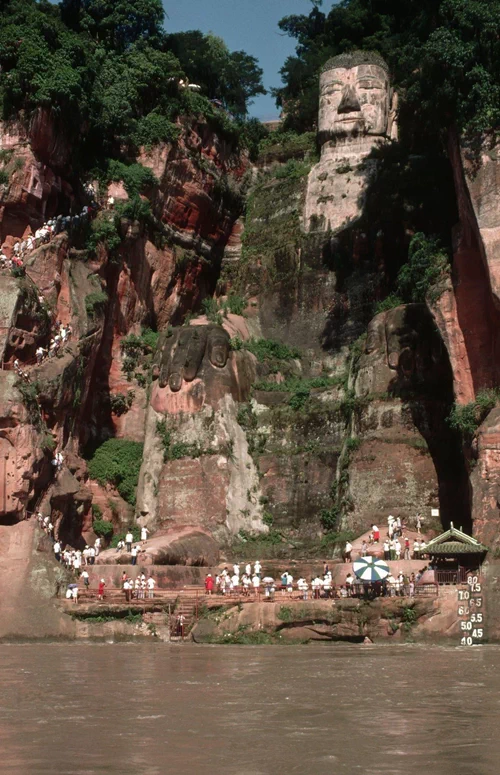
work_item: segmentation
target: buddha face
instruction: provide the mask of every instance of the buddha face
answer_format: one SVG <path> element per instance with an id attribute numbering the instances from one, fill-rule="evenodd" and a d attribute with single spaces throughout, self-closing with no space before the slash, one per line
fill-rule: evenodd
<path id="1" fill-rule="evenodd" d="M 389 77 L 384 68 L 374 64 L 362 64 L 348 68 L 340 67 L 331 69 L 322 73 L 320 83 L 319 130 L 325 137 L 337 137 L 357 135 L 377 135 L 382 136 L 387 134 L 390 97 Z"/>

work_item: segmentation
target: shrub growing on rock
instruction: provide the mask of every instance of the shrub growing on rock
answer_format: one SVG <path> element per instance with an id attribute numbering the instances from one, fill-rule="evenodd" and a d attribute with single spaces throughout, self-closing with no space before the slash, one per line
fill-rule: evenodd
<path id="1" fill-rule="evenodd" d="M 470 442 L 476 431 L 500 398 L 500 391 L 495 389 L 481 391 L 477 394 L 476 400 L 465 405 L 461 405 L 455 404 L 450 413 L 448 420 L 449 425 L 455 430 L 460 432 L 465 441 Z"/>
<path id="2" fill-rule="evenodd" d="M 87 295 L 85 299 L 85 306 L 88 317 L 94 317 L 102 313 L 108 301 L 107 293 L 101 290 L 93 292 Z"/>
<path id="3" fill-rule="evenodd" d="M 113 438 L 108 440 L 98 447 L 89 461 L 88 466 L 90 476 L 104 486 L 109 483 L 116 487 L 120 495 L 131 505 L 135 505 L 136 490 L 143 454 L 143 444 L 130 440 Z"/>
<path id="4" fill-rule="evenodd" d="M 107 539 L 111 538 L 114 529 L 112 523 L 106 520 L 100 519 L 95 519 L 92 526 L 93 530 L 96 535 L 101 537 Z"/>

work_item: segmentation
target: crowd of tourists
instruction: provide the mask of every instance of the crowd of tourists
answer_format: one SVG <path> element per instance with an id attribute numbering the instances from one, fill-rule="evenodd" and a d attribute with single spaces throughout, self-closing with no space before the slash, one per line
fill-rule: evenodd
<path id="1" fill-rule="evenodd" d="M 147 577 L 143 572 L 134 579 L 128 577 L 128 576 L 125 570 L 122 575 L 121 586 L 124 593 L 126 602 L 136 599 L 140 600 L 145 598 L 152 599 L 154 598 L 154 592 L 156 585 L 156 581 L 151 574 Z"/>
<path id="2" fill-rule="evenodd" d="M 148 577 L 142 572 L 134 581 L 124 570 L 121 580 L 121 588 L 124 594 L 125 602 L 129 602 L 136 600 L 154 599 L 156 585 L 156 581 L 151 573 Z M 78 599 L 79 583 L 69 583 L 67 589 L 66 598 L 77 602 Z M 85 567 L 78 576 L 83 585 L 85 590 L 90 590 L 90 576 Z M 101 578 L 98 584 L 97 591 L 98 600 L 104 600 L 106 583 L 104 578 Z"/>
<path id="3" fill-rule="evenodd" d="M 304 599 L 308 599 L 309 591 L 313 598 L 330 597 L 335 588 L 333 584 L 331 571 L 325 562 L 323 569 L 323 574 L 319 574 L 308 582 L 304 576 L 296 580 L 288 570 L 282 572 L 278 581 L 272 577 L 262 575 L 262 563 L 257 560 L 253 565 L 248 562 L 242 571 L 239 563 L 235 563 L 232 568 L 232 572 L 226 567 L 215 577 L 208 573 L 205 580 L 205 590 L 208 595 L 217 594 L 227 596 L 238 595 L 247 596 L 264 594 L 265 598 L 273 599 L 277 589 L 284 596 L 292 597 L 296 589 Z"/>
<path id="4" fill-rule="evenodd" d="M 42 363 L 47 357 L 51 358 L 56 357 L 62 348 L 70 338 L 72 333 L 72 329 L 70 324 L 65 325 L 61 323 L 62 322 L 57 319 L 52 330 L 52 334 L 48 348 L 44 348 L 40 346 L 36 349 L 36 360 L 37 364 Z"/>
<path id="5" fill-rule="evenodd" d="M 35 353 L 37 365 L 41 364 L 47 357 L 51 358 L 56 356 L 62 348 L 71 337 L 72 329 L 70 324 L 64 325 L 59 321 L 56 321 L 52 334 L 48 348 L 43 348 L 40 344 L 36 349 Z M 31 379 L 30 373 L 24 368 L 25 364 L 22 364 L 17 357 L 13 363 L 13 368 L 19 378 L 25 382 L 29 383 Z"/>
<path id="6" fill-rule="evenodd" d="M 347 575 L 344 584 L 335 585 L 328 564 L 324 562 L 323 571 L 308 579 L 302 574 L 296 581 L 288 570 L 283 571 L 277 580 L 270 576 L 262 576 L 262 564 L 258 561 L 252 566 L 249 562 L 240 576 L 240 567 L 238 563 L 233 565 L 232 571 L 226 567 L 219 574 L 213 575 L 209 572 L 205 579 L 205 591 L 207 595 L 238 596 L 246 597 L 263 595 L 264 599 L 275 600 L 276 594 L 291 599 L 315 600 L 367 596 L 415 596 L 415 588 L 425 569 L 416 573 L 406 574 L 401 572 L 395 576 L 391 574 L 381 582 L 365 583 L 358 580 L 350 571 Z"/>
<path id="7" fill-rule="evenodd" d="M 98 205 L 92 195 L 91 204 L 83 206 L 80 212 L 72 215 L 64 215 L 60 214 L 49 219 L 32 234 L 30 234 L 23 239 L 18 239 L 13 245 L 10 257 L 1 248 L 0 253 L 0 270 L 15 272 L 24 267 L 29 255 L 36 249 L 50 242 L 52 238 L 63 232 L 69 232 L 77 231 L 86 225 L 97 213 Z"/>
<path id="8" fill-rule="evenodd" d="M 242 568 L 238 562 L 230 569 L 226 566 L 221 572 L 215 575 L 208 573 L 205 579 L 205 590 L 207 595 L 238 596 L 262 595 L 266 598 L 273 599 L 277 593 L 290 598 L 296 597 L 305 600 L 353 597 L 394 596 L 414 596 L 416 586 L 426 568 L 414 573 L 406 573 L 400 571 L 394 575 L 390 573 L 384 580 L 369 583 L 361 581 L 351 572 L 347 574 L 344 584 L 335 585 L 328 564 L 324 563 L 323 572 L 309 578 L 302 575 L 296 581 L 288 570 L 283 571 L 278 579 L 263 575 L 261 562 L 257 560 L 253 565 L 249 562 Z M 426 546 L 424 538 L 419 538 L 423 523 L 422 515 L 417 514 L 415 524 L 418 535 L 412 542 L 405 532 L 407 529 L 400 517 L 388 516 L 387 534 L 381 546 L 385 561 L 419 559 Z M 363 558 L 373 553 L 374 548 L 382 542 L 379 526 L 373 524 L 367 540 L 363 539 L 359 548 L 359 557 Z M 343 554 L 344 563 L 351 563 L 353 559 L 353 544 L 347 540 Z"/>

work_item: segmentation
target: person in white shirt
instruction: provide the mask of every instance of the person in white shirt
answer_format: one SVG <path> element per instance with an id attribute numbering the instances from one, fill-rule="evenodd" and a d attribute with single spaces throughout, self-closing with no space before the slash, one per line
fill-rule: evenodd
<path id="1" fill-rule="evenodd" d="M 133 546 L 131 550 L 131 561 L 132 565 L 136 565 L 137 561 L 137 558 L 139 550 L 138 546 Z"/>
<path id="2" fill-rule="evenodd" d="M 240 573 L 240 569 L 239 564 L 234 564 L 233 567 L 233 573 L 234 575 L 239 577 Z"/>
<path id="3" fill-rule="evenodd" d="M 254 565 L 254 574 L 258 576 L 260 576 L 261 571 L 262 567 L 261 562 L 257 560 Z"/>
<path id="4" fill-rule="evenodd" d="M 144 526 L 142 526 L 141 529 L 141 541 L 144 542 L 147 540 L 149 534 L 149 530 Z"/>
<path id="5" fill-rule="evenodd" d="M 247 563 L 245 567 L 245 572 L 248 577 L 251 577 L 251 564 L 249 563 Z"/>
<path id="6" fill-rule="evenodd" d="M 94 565 L 95 563 L 96 551 L 94 547 L 90 547 L 89 549 L 88 556 L 88 560 L 90 565 Z"/>
<path id="7" fill-rule="evenodd" d="M 347 541 L 345 546 L 344 555 L 344 562 L 346 563 L 351 562 L 351 560 L 352 544 L 348 541 Z"/>
<path id="8" fill-rule="evenodd" d="M 45 351 L 40 345 L 36 350 L 36 356 L 37 362 L 38 364 L 42 362 L 44 355 Z"/>
<path id="9" fill-rule="evenodd" d="M 249 576 L 245 573 L 243 575 L 241 580 L 243 589 L 243 593 L 246 597 L 247 596 L 249 592 L 249 588 L 251 584 L 251 580 Z"/>
<path id="10" fill-rule="evenodd" d="M 83 579 L 84 584 L 87 590 L 89 587 L 89 575 L 87 571 L 85 570 L 83 570 L 81 574 L 81 578 Z"/>
<path id="11" fill-rule="evenodd" d="M 258 592 L 260 585 L 260 579 L 259 574 L 255 573 L 252 579 L 252 584 L 255 592 Z"/>
<path id="12" fill-rule="evenodd" d="M 53 547 L 54 551 L 55 559 L 59 562 L 60 562 L 61 556 L 61 546 L 60 542 L 56 540 Z"/>
<path id="13" fill-rule="evenodd" d="M 396 560 L 400 560 L 402 547 L 400 542 L 397 538 L 394 544 L 394 545 L 396 557 Z"/>
<path id="14" fill-rule="evenodd" d="M 320 599 L 323 586 L 323 581 L 319 576 L 314 579 L 315 586 L 314 589 L 314 595 L 315 599 Z"/>
<path id="15" fill-rule="evenodd" d="M 155 579 L 151 576 L 147 579 L 146 586 L 147 584 L 148 594 L 148 598 L 150 599 L 154 598 L 154 591 L 156 583 Z"/>
<path id="16" fill-rule="evenodd" d="M 293 592 L 293 576 L 288 572 L 287 571 L 286 578 L 287 576 L 286 581 L 287 591 L 291 599 Z"/>
<path id="17" fill-rule="evenodd" d="M 232 586 L 235 591 L 237 593 L 240 582 L 239 574 L 238 576 L 235 572 L 231 578 Z"/>
<path id="18" fill-rule="evenodd" d="M 126 533 L 125 540 L 126 546 L 127 552 L 131 553 L 132 548 L 133 538 L 133 535 L 130 531 Z"/>

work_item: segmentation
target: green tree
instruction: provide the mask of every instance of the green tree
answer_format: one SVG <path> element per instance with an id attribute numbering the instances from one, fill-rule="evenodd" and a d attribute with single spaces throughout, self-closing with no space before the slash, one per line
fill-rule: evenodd
<path id="1" fill-rule="evenodd" d="M 166 46 L 177 58 L 190 81 L 202 87 L 203 93 L 209 99 L 220 100 L 229 111 L 240 116 L 246 115 L 249 101 L 253 96 L 266 93 L 262 83 L 262 71 L 254 57 L 242 51 L 231 52 L 221 38 L 211 34 L 205 35 L 199 31 L 189 31 L 167 35 Z"/>
<path id="2" fill-rule="evenodd" d="M 164 13 L 161 0 L 61 0 L 61 15 L 66 24 L 76 30 L 86 32 L 97 42 L 107 48 L 123 51 L 129 46 L 139 40 L 156 40 L 161 38 Z"/>
<path id="3" fill-rule="evenodd" d="M 427 293 L 449 270 L 449 263 L 447 255 L 441 248 L 438 240 L 432 237 L 428 238 L 423 233 L 417 233 L 411 240 L 408 253 L 408 262 L 401 267 L 398 274 L 396 292 L 404 301 L 425 303 Z"/>
<path id="4" fill-rule="evenodd" d="M 72 145 L 72 169 L 105 170 L 109 159 L 130 159 L 136 155 L 138 146 L 166 141 L 174 143 L 180 133 L 174 121 L 179 115 L 202 116 L 217 131 L 235 143 L 256 149 L 260 128 L 246 122 L 237 123 L 211 103 L 209 99 L 220 99 L 226 108 L 244 117 L 250 97 L 262 92 L 261 71 L 254 58 L 242 52 L 231 52 L 220 38 L 198 32 L 187 33 L 174 44 L 175 37 L 165 35 L 162 25 L 164 15 L 161 0 L 63 0 L 58 4 L 45 0 L 3 0 L 0 33 L 0 97 L 3 118 L 14 118 L 22 111 L 26 120 L 41 106 L 48 109 L 59 133 Z M 179 87 L 179 80 L 186 76 L 185 64 L 191 81 L 202 81 L 203 95 Z M 177 57 L 176 50 L 182 55 L 182 64 Z"/>

